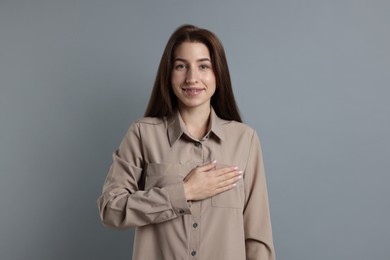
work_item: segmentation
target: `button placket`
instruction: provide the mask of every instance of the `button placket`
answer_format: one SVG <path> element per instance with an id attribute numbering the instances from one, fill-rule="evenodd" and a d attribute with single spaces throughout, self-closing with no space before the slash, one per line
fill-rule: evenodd
<path id="1" fill-rule="evenodd" d="M 199 141 L 195 141 L 193 145 L 194 145 L 193 156 L 194 160 L 197 161 L 203 161 L 203 144 Z"/>
<path id="2" fill-rule="evenodd" d="M 190 222 L 191 224 L 187 227 L 191 228 L 187 231 L 189 231 L 189 253 L 192 257 L 189 259 L 198 259 L 199 257 L 199 252 L 198 252 L 200 245 L 200 231 L 201 231 L 199 227 L 200 223 L 200 214 L 201 206 L 199 201 L 192 203 L 192 207 L 191 209 L 192 213 L 191 215 Z"/>
<path id="3" fill-rule="evenodd" d="M 190 228 L 189 233 L 189 245 L 188 243 L 189 249 L 189 255 L 190 259 L 194 259 L 194 260 L 199 258 L 200 236 L 200 221 L 201 205 L 201 201 L 196 201 L 191 204 L 191 221 L 188 227 Z M 201 141 L 192 139 L 193 145 L 194 144 L 192 157 L 194 161 L 199 162 L 204 162 L 203 154 L 204 152 L 204 143 Z"/>

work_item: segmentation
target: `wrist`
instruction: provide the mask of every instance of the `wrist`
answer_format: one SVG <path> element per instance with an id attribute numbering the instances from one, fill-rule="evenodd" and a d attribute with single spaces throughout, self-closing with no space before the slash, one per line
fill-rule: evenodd
<path id="1" fill-rule="evenodd" d="M 184 182 L 184 189 L 185 197 L 187 201 L 191 201 L 192 199 L 192 198 L 189 185 L 188 186 L 188 182 Z"/>

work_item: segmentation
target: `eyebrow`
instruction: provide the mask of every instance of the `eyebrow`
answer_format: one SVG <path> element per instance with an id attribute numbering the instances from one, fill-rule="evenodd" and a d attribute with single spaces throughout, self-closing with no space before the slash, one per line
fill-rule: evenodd
<path id="1" fill-rule="evenodd" d="M 198 59 L 197 62 L 200 62 L 207 61 L 211 62 L 212 61 L 208 58 L 200 58 L 202 59 Z M 187 60 L 179 57 L 178 57 L 174 59 L 174 61 L 178 61 L 187 62 Z"/>

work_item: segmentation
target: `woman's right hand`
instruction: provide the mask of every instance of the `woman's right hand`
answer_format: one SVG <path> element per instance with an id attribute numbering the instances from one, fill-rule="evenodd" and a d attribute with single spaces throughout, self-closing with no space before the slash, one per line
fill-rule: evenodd
<path id="1" fill-rule="evenodd" d="M 237 181 L 242 177 L 242 171 L 238 171 L 238 167 L 232 166 L 216 169 L 216 161 L 212 161 L 214 162 L 201 166 L 197 167 L 191 170 L 184 180 L 184 186 L 185 194 L 187 201 L 191 201 L 202 200 L 208 198 L 225 191 L 232 189 Z"/>

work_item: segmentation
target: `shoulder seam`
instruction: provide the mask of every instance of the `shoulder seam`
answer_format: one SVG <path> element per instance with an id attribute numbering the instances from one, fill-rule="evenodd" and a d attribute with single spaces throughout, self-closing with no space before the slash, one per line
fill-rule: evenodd
<path id="1" fill-rule="evenodd" d="M 164 120 L 160 118 L 146 117 L 142 118 L 140 118 L 136 120 L 135 119 L 135 123 L 139 124 L 156 125 L 163 124 L 164 122 Z"/>

